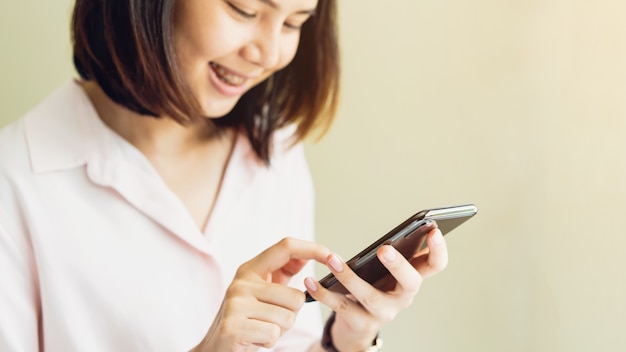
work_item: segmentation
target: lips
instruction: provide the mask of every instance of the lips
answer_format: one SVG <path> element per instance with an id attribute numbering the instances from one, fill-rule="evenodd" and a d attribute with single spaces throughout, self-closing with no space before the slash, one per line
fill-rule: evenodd
<path id="1" fill-rule="evenodd" d="M 242 86 L 246 82 L 246 77 L 241 76 L 214 62 L 210 62 L 210 66 L 215 73 L 219 80 L 231 86 L 236 87 Z"/>

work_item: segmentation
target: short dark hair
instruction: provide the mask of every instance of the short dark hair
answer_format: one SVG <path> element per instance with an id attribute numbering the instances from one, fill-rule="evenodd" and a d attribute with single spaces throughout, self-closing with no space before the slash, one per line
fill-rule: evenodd
<path id="1" fill-rule="evenodd" d="M 244 94 L 230 113 L 220 119 L 207 119 L 184 79 L 178 66 L 173 43 L 173 16 L 175 0 L 129 0 L 121 2 L 109 0 L 76 0 L 72 18 L 72 36 L 74 65 L 79 75 L 86 80 L 95 80 L 108 96 L 117 103 L 135 112 L 156 117 L 166 115 L 182 124 L 203 120 L 207 120 L 219 127 L 234 126 L 244 126 L 250 142 L 258 157 L 266 163 L 270 161 L 271 139 L 274 131 L 293 123 L 297 124 L 295 141 L 300 141 L 320 126 L 324 133 L 330 125 L 338 107 L 340 65 L 337 30 L 336 0 L 319 0 L 315 14 L 303 25 L 299 46 L 295 56 L 290 64 Z"/>

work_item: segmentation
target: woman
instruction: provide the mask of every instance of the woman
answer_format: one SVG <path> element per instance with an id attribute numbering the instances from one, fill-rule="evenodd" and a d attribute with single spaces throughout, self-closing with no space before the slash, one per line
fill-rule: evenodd
<path id="1" fill-rule="evenodd" d="M 301 142 L 315 127 L 328 125 L 337 104 L 339 70 L 334 0 L 131 0 L 127 2 L 76 0 L 72 21 L 74 61 L 81 80 L 68 82 L 20 120 L 0 131 L 0 273 L 3 283 L 0 300 L 0 351 L 254 351 L 265 348 L 281 351 L 365 351 L 378 344 L 377 332 L 412 302 L 423 278 L 439 272 L 447 264 L 447 252 L 440 231 L 429 233 L 429 255 L 413 266 L 389 246 L 382 247 L 377 255 L 398 281 L 394 291 L 379 292 L 356 276 L 337 255 L 313 241 L 313 193 Z M 350 296 L 326 291 L 313 279 L 312 260 L 325 264 L 350 292 Z M 334 311 L 323 333 L 319 303 L 305 303 L 304 290 Z"/>

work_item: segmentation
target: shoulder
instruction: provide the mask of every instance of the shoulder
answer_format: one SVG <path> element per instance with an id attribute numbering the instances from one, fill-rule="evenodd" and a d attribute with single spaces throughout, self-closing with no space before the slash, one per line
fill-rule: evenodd
<path id="1" fill-rule="evenodd" d="M 5 231 L 16 243 L 20 243 L 20 248 L 22 243 L 18 234 L 23 232 L 18 230 L 20 227 L 20 216 L 21 212 L 20 189 L 32 179 L 32 175 L 28 159 L 26 141 L 24 135 L 24 125 L 23 118 L 0 129 L 0 232 Z"/>
<path id="2" fill-rule="evenodd" d="M 59 90 L 52 93 L 29 111 L 17 120 L 0 129 L 0 177 L 16 172 L 24 173 L 30 171 L 30 153 L 33 143 L 39 143 L 41 138 L 37 138 L 53 132 L 48 128 L 58 123 L 54 117 L 64 114 L 58 110 L 59 102 Z"/>
<path id="3" fill-rule="evenodd" d="M 0 174 L 11 170 L 29 173 L 36 173 L 75 164 L 78 159 L 76 154 L 84 151 L 86 139 L 83 135 L 86 129 L 85 123 L 81 121 L 81 117 L 89 113 L 90 103 L 79 85 L 73 81 L 68 81 L 52 92 L 37 105 L 18 120 L 0 130 Z"/>
<path id="4" fill-rule="evenodd" d="M 16 207 L 15 203 L 8 203 L 18 201 L 22 192 L 32 192 L 33 186 L 37 184 L 45 185 L 47 180 L 41 173 L 42 166 L 55 162 L 64 157 L 63 153 L 72 139 L 79 139 L 74 132 L 79 129 L 73 126 L 71 121 L 76 119 L 76 114 L 73 110 L 80 95 L 80 90 L 75 82 L 71 81 L 61 86 L 19 119 L 0 129 L 0 207 Z"/>
<path id="5" fill-rule="evenodd" d="M 19 208 L 20 190 L 28 188 L 33 178 L 34 173 L 31 166 L 29 154 L 29 149 L 26 130 L 26 119 L 34 113 L 31 111 L 17 120 L 0 129 L 0 209 L 4 209 L 7 212 L 15 210 Z"/>
<path id="6" fill-rule="evenodd" d="M 28 149 L 25 136 L 24 127 L 24 119 L 22 118 L 0 129 L 0 180 L 5 179 L 11 175 L 17 174 L 21 176 L 30 172 L 28 153 Z"/>

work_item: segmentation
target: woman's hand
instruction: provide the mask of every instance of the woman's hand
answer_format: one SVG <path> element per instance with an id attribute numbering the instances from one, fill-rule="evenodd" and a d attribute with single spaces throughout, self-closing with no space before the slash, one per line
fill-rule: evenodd
<path id="1" fill-rule="evenodd" d="M 323 264 L 330 253 L 328 249 L 316 243 L 287 238 L 280 241 L 251 260 L 241 265 L 226 292 L 225 297 L 214 321 L 203 341 L 195 348 L 194 352 L 206 351 L 217 352 L 225 351 L 232 352 L 254 351 L 261 347 L 272 348 L 279 337 L 293 325 L 297 313 L 306 300 L 302 291 L 286 286 L 291 277 L 298 273 L 311 258 Z"/>
<path id="2" fill-rule="evenodd" d="M 448 260 L 448 255 L 444 239 L 440 230 L 436 227 L 428 235 L 428 249 L 407 261 L 395 248 L 388 245 L 383 246 L 376 252 L 379 259 L 397 281 L 396 285 L 387 292 L 378 290 L 355 274 L 337 254 L 329 254 L 326 260 L 326 264 L 334 275 L 350 293 L 349 295 L 332 292 L 319 285 L 317 281 L 312 278 L 306 278 L 305 284 L 310 295 L 318 301 L 330 307 L 336 314 L 335 321 L 331 329 L 331 334 L 335 347 L 341 352 L 364 351 L 370 347 L 376 335 L 384 324 L 394 319 L 399 312 L 410 306 L 424 279 L 436 274 L 446 267 Z"/>

